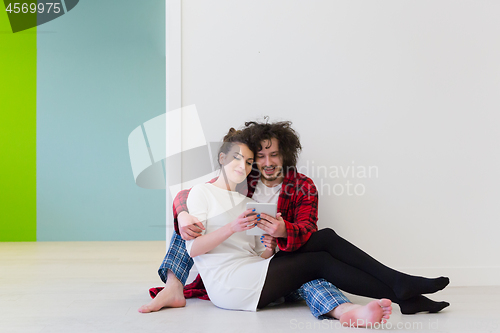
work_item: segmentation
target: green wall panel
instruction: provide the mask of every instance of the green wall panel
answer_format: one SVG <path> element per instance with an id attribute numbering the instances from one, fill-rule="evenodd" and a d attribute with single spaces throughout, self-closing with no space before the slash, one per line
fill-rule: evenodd
<path id="1" fill-rule="evenodd" d="M 36 241 L 36 67 L 37 55 L 36 48 L 37 42 L 36 27 L 22 32 L 12 33 L 8 18 L 3 2 L 0 6 L 0 152 L 1 159 L 0 168 L 0 241 Z"/>

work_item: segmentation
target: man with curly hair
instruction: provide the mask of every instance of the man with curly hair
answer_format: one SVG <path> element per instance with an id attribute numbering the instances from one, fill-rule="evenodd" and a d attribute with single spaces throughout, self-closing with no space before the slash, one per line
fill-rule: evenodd
<path id="1" fill-rule="evenodd" d="M 312 246 L 307 242 L 317 230 L 318 208 L 318 194 L 313 181 L 305 175 L 297 172 L 296 163 L 302 147 L 298 135 L 291 126 L 291 121 L 270 123 L 247 122 L 242 130 L 255 140 L 256 149 L 255 166 L 248 177 L 245 189 L 239 190 L 257 202 L 277 204 L 279 213 L 275 216 L 262 214 L 261 219 L 256 225 L 266 233 L 261 240 L 267 247 L 276 242 L 280 250 L 280 256 Z M 410 276 L 388 268 L 336 234 L 331 228 L 328 233 L 329 242 L 337 244 L 335 251 L 340 254 L 338 260 L 346 264 L 346 272 L 352 269 L 364 269 L 370 278 L 377 278 L 372 289 L 368 291 L 365 284 L 348 283 L 341 288 L 358 295 L 379 298 L 380 294 L 376 281 L 388 281 L 392 290 L 381 292 L 391 294 L 384 296 L 399 304 L 403 314 L 412 314 L 424 311 L 437 312 L 450 304 L 443 302 L 435 302 L 419 294 L 434 292 L 443 288 L 448 284 L 447 278 L 429 279 Z M 150 312 L 157 311 L 164 307 L 182 307 L 186 304 L 183 288 L 193 263 L 186 250 L 185 240 L 190 240 L 200 236 L 204 228 L 201 222 L 189 214 L 186 203 L 189 190 L 185 190 L 178 193 L 174 201 L 174 218 L 175 232 L 172 238 L 169 249 L 158 272 L 166 287 L 150 303 L 141 307 L 138 312 Z M 305 299 L 313 315 L 319 319 L 330 318 L 339 318 L 343 314 L 356 309 L 359 305 L 352 304 L 335 286 L 323 279 L 309 281 L 284 299 L 289 300 L 300 300 Z M 405 288 L 399 283 L 403 278 Z M 387 285 L 383 285 L 380 289 L 386 290 Z"/>
<path id="2" fill-rule="evenodd" d="M 270 223 L 258 225 L 269 235 L 263 238 L 263 242 L 270 244 L 273 235 L 281 251 L 294 251 L 307 241 L 311 234 L 317 230 L 317 192 L 312 180 L 297 172 L 295 168 L 298 156 L 302 147 L 298 136 L 291 126 L 291 122 L 262 123 L 254 122 L 246 122 L 243 130 L 258 141 L 256 160 L 263 162 L 255 165 L 247 180 L 247 196 L 258 202 L 269 202 L 278 203 L 278 210 L 283 219 L 277 220 L 273 217 L 269 217 Z M 201 235 L 203 224 L 187 212 L 186 201 L 190 190 L 185 190 L 178 193 L 174 201 L 174 218 L 175 232 L 172 238 L 169 249 L 158 271 L 160 277 L 165 284 L 165 288 L 148 304 L 141 307 L 139 311 L 145 313 L 159 310 L 165 307 L 182 307 L 186 305 L 183 289 L 193 263 L 185 248 L 185 240 L 191 240 Z M 289 301 L 305 300 L 316 318 L 339 317 L 350 308 L 351 303 L 342 292 L 323 278 L 306 283 L 285 298 Z M 294 191 L 309 199 L 299 205 L 291 199 Z"/>

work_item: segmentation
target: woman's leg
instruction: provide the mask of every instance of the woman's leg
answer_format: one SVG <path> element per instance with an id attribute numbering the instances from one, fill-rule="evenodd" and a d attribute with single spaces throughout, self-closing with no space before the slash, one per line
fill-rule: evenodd
<path id="1" fill-rule="evenodd" d="M 388 267 L 379 262 L 357 247 L 335 233 L 332 229 L 326 228 L 312 234 L 308 242 L 295 252 L 311 252 L 326 251 L 333 257 L 351 266 L 359 269 L 371 275 L 384 283 L 391 288 L 399 299 L 403 300 L 412 298 L 421 294 L 433 293 L 442 289 L 448 285 L 449 281 L 448 277 L 441 277 L 432 279 L 405 274 Z"/>
<path id="2" fill-rule="evenodd" d="M 408 314 L 426 311 L 437 312 L 450 304 L 443 302 L 434 302 L 422 296 L 417 299 L 412 299 L 404 301 L 398 299 L 393 290 L 379 280 L 367 273 L 333 258 L 328 252 L 314 252 L 294 253 L 279 252 L 271 259 L 262 293 L 258 304 L 258 308 L 264 307 L 276 299 L 285 295 L 298 288 L 306 282 L 320 278 L 324 278 L 341 289 L 354 294 L 374 298 L 387 298 L 400 305 L 402 313 Z"/>

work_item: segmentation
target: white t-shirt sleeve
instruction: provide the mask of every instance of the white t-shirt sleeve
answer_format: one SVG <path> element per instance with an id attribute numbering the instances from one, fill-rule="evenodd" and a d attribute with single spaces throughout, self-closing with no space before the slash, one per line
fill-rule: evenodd
<path id="1" fill-rule="evenodd" d="M 202 223 L 206 230 L 202 230 L 201 235 L 204 235 L 206 232 L 207 223 L 206 223 L 208 212 L 208 199 L 205 192 L 202 187 L 204 185 L 195 185 L 191 190 L 188 196 L 186 203 L 188 208 L 189 214 L 197 218 Z M 193 240 L 186 240 L 186 248 L 189 255 L 192 247 Z"/>

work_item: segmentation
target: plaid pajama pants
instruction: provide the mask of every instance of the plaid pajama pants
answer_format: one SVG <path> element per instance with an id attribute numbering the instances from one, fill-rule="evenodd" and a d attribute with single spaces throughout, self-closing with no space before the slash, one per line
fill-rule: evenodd
<path id="1" fill-rule="evenodd" d="M 336 287 L 324 279 L 317 279 L 304 284 L 298 289 L 294 291 L 285 297 L 285 301 L 290 302 L 305 300 L 311 311 L 314 316 L 319 319 L 333 319 L 323 315 L 329 312 L 342 303 L 350 302 L 348 298 Z M 158 271 L 159 276 L 164 283 L 167 279 L 167 270 L 170 269 L 176 276 L 184 286 L 190 271 L 194 263 L 192 259 L 188 254 L 185 245 L 185 241 L 175 232 L 174 232 L 169 249 Z"/>

